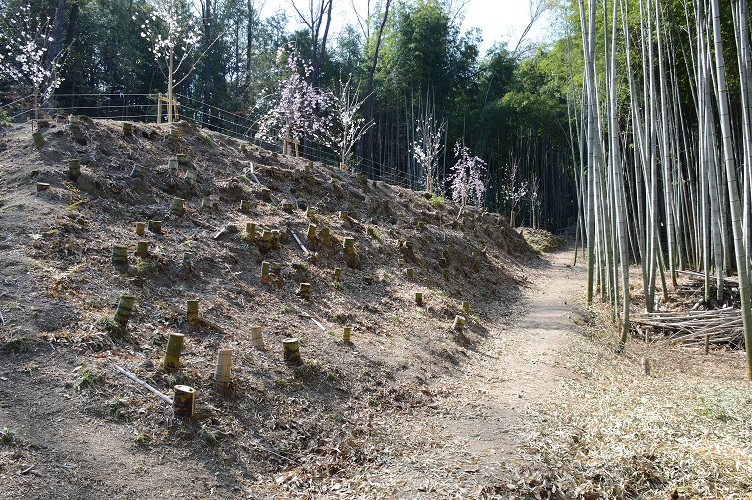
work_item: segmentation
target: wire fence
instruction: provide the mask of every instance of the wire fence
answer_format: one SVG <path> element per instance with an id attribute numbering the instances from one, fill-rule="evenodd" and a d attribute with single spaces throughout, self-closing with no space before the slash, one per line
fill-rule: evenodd
<path id="1" fill-rule="evenodd" d="M 160 94 L 90 93 L 80 94 L 55 94 L 54 98 L 40 107 L 40 116 L 59 118 L 71 115 L 82 115 L 95 119 L 109 119 L 123 121 L 150 122 L 167 122 L 167 106 L 163 103 L 160 107 Z M 270 144 L 257 139 L 255 135 L 260 117 L 249 112 L 232 112 L 210 105 L 186 95 L 175 94 L 179 118 L 194 123 L 199 127 L 219 132 L 263 147 L 272 151 L 282 152 L 282 144 Z M 424 185 L 424 180 L 418 173 L 405 170 L 396 166 L 368 160 L 355 155 L 349 168 L 366 175 L 371 179 L 412 189 L 418 189 Z M 10 122 L 19 123 L 34 119 L 33 96 L 25 96 L 1 105 L 0 110 Z M 306 158 L 337 166 L 340 162 L 338 155 L 333 151 L 309 140 L 301 143 L 301 154 Z M 157 116 L 160 111 L 162 115 L 158 121 Z"/>

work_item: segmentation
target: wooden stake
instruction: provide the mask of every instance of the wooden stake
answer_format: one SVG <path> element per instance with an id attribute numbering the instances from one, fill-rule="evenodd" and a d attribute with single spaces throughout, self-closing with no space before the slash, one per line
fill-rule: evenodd
<path id="1" fill-rule="evenodd" d="M 186 417 L 193 417 L 195 413 L 195 389 L 186 385 L 174 385 L 174 393 L 173 408 L 175 416 Z"/>
<path id="2" fill-rule="evenodd" d="M 230 385 L 232 365 L 232 357 L 233 349 L 219 349 L 217 360 L 214 377 L 214 381 L 216 389 L 221 392 L 225 392 L 229 389 Z"/>
<path id="3" fill-rule="evenodd" d="M 184 334 L 169 332 L 168 342 L 163 360 L 163 368 L 167 371 L 173 372 L 178 370 L 180 365 L 180 356 L 184 340 Z"/>

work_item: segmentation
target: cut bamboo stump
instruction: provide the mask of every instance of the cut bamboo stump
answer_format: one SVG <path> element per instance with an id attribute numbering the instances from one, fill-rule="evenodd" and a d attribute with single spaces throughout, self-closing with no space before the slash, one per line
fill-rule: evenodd
<path id="1" fill-rule="evenodd" d="M 112 262 L 113 266 L 123 268 L 128 266 L 128 251 L 127 247 L 119 245 L 112 245 Z"/>
<path id="2" fill-rule="evenodd" d="M 135 164 L 137 165 L 134 165 L 130 174 L 131 179 L 132 178 L 137 178 L 144 179 L 146 175 L 147 171 L 147 167 L 145 165 L 141 165 Z"/>
<path id="3" fill-rule="evenodd" d="M 157 234 L 161 234 L 162 230 L 162 222 L 159 220 L 149 220 L 148 223 L 148 229 L 153 233 Z"/>
<path id="4" fill-rule="evenodd" d="M 133 124 L 128 122 L 124 122 L 122 125 L 122 131 L 124 136 L 129 137 L 133 135 L 134 128 Z"/>
<path id="5" fill-rule="evenodd" d="M 344 252 L 347 254 L 352 254 L 355 252 L 354 247 L 354 238 L 350 237 L 345 237 L 343 243 Z"/>
<path id="6" fill-rule="evenodd" d="M 214 377 L 214 384 L 216 389 L 220 392 L 227 392 L 230 387 L 232 364 L 232 357 L 233 349 L 219 349 L 217 360 Z"/>
<path id="7" fill-rule="evenodd" d="M 183 269 L 190 270 L 192 266 L 192 256 L 193 256 L 192 252 L 185 252 L 183 253 L 182 262 Z"/>
<path id="8" fill-rule="evenodd" d="M 463 332 L 465 324 L 465 317 L 456 314 L 453 325 L 453 329 L 458 332 Z"/>
<path id="9" fill-rule="evenodd" d="M 294 366 L 299 366 L 303 364 L 303 362 L 299 350 L 299 338 L 286 338 L 282 341 L 283 343 L 283 357 L 284 361 L 287 365 Z"/>
<path id="10" fill-rule="evenodd" d="M 141 258 L 146 258 L 149 256 L 148 241 L 144 241 L 142 240 L 137 243 L 136 255 Z"/>
<path id="11" fill-rule="evenodd" d="M 171 203 L 170 207 L 170 211 L 175 215 L 179 217 L 183 214 L 184 210 L 184 206 L 185 200 L 182 198 L 174 198 Z"/>
<path id="12" fill-rule="evenodd" d="M 180 365 L 180 356 L 184 340 L 184 335 L 179 333 L 169 333 L 168 341 L 163 361 L 163 368 L 167 371 L 174 372 L 178 370 Z"/>
<path id="13" fill-rule="evenodd" d="M 265 349 L 263 337 L 262 326 L 250 326 L 251 333 L 251 337 L 252 347 L 263 352 Z"/>
<path id="14" fill-rule="evenodd" d="M 250 222 L 246 224 L 246 238 L 249 243 L 254 243 L 255 241 L 256 224 L 252 222 Z"/>
<path id="15" fill-rule="evenodd" d="M 308 207 L 306 210 L 306 217 L 310 220 L 314 220 L 315 218 L 315 209 L 312 207 Z"/>
<path id="16" fill-rule="evenodd" d="M 182 134 L 180 128 L 176 127 L 174 127 L 170 129 L 170 137 L 174 142 L 178 142 L 182 139 Z"/>
<path id="17" fill-rule="evenodd" d="M 281 207 L 282 210 L 287 213 L 292 213 L 293 209 L 293 205 L 291 202 L 285 201 L 286 202 L 282 202 Z"/>
<path id="18" fill-rule="evenodd" d="M 69 159 L 68 161 L 69 171 L 69 175 L 72 180 L 77 180 L 81 173 L 80 166 L 80 159 Z"/>
<path id="19" fill-rule="evenodd" d="M 414 276 L 414 269 L 411 267 L 409 267 L 405 269 L 406 273 L 407 279 L 412 280 L 413 280 Z"/>
<path id="20" fill-rule="evenodd" d="M 50 184 L 49 183 L 41 182 L 36 182 L 36 191 L 38 192 L 47 190 L 50 188 Z"/>
<path id="21" fill-rule="evenodd" d="M 146 224 L 143 222 L 137 222 L 135 226 L 135 231 L 138 236 L 143 236 L 145 232 Z"/>
<path id="22" fill-rule="evenodd" d="M 195 389 L 186 385 L 175 385 L 174 388 L 173 409 L 175 416 L 184 417 L 193 417 L 195 413 Z"/>
<path id="23" fill-rule="evenodd" d="M 310 301 L 312 288 L 311 283 L 302 282 L 299 284 L 299 288 L 296 295 L 306 300 Z"/>
<path id="24" fill-rule="evenodd" d="M 344 342 L 349 344 L 350 342 L 351 344 L 351 331 L 352 331 L 351 327 L 344 327 L 343 330 L 343 335 L 342 337 Z"/>
<path id="25" fill-rule="evenodd" d="M 135 296 L 127 294 L 122 294 L 119 299 L 119 303 L 116 312 L 114 316 L 115 321 L 124 329 L 126 327 L 133 309 L 135 301 Z"/>
<path id="26" fill-rule="evenodd" d="M 201 210 L 207 212 L 211 212 L 213 209 L 213 201 L 208 197 L 206 197 L 202 199 Z"/>
<path id="27" fill-rule="evenodd" d="M 261 198 L 264 201 L 271 201 L 271 190 L 268 188 L 262 188 L 260 192 Z"/>
<path id="28" fill-rule="evenodd" d="M 415 297 L 414 297 L 416 305 L 418 306 L 422 306 L 423 304 L 423 296 L 422 292 L 415 292 Z"/>
<path id="29" fill-rule="evenodd" d="M 260 250 L 264 253 L 269 251 L 272 247 L 272 236 L 273 238 L 272 232 L 267 230 L 263 230 L 261 235 L 261 239 L 259 242 L 259 246 Z"/>
<path id="30" fill-rule="evenodd" d="M 194 300 L 186 300 L 186 311 L 188 322 L 193 325 L 197 324 L 199 319 L 199 307 L 198 300 L 192 299 Z"/>
<path id="31" fill-rule="evenodd" d="M 190 185 L 194 185 L 196 181 L 196 173 L 192 170 L 187 170 L 185 176 L 185 178 L 186 182 Z"/>
<path id="32" fill-rule="evenodd" d="M 241 213 L 249 213 L 251 209 L 251 206 L 250 201 L 246 200 L 241 200 L 240 205 L 240 209 Z"/>
<path id="33" fill-rule="evenodd" d="M 177 153 L 176 156 L 176 160 L 177 160 L 179 164 L 186 164 L 188 159 L 188 155 L 185 153 Z"/>
<path id="34" fill-rule="evenodd" d="M 270 281 L 270 262 L 266 261 L 262 261 L 261 272 L 261 277 L 262 283 L 268 284 Z"/>
<path id="35" fill-rule="evenodd" d="M 314 241 L 316 240 L 316 236 L 317 226 L 314 224 L 309 224 L 308 227 L 307 235 L 308 239 Z"/>
<path id="36" fill-rule="evenodd" d="M 168 172 L 172 175 L 177 175 L 179 171 L 179 163 L 177 159 L 169 159 L 167 164 L 168 170 Z"/>
<path id="37" fill-rule="evenodd" d="M 465 314 L 469 314 L 470 310 L 470 305 L 469 301 L 463 301 L 462 304 L 462 310 Z"/>
<path id="38" fill-rule="evenodd" d="M 339 283 L 341 278 L 341 269 L 339 268 L 335 268 L 334 271 L 334 280 L 335 284 Z"/>
<path id="39" fill-rule="evenodd" d="M 40 132 L 34 132 L 33 134 L 32 132 L 33 143 L 35 147 L 40 148 L 44 145 L 45 142 L 43 134 Z"/>

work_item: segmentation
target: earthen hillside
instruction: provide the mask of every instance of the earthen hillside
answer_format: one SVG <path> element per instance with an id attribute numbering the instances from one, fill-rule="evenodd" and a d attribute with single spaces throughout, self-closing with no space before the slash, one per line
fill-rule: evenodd
<path id="1" fill-rule="evenodd" d="M 497 215 L 469 209 L 458 215 L 460 207 L 317 162 L 273 155 L 234 139 L 181 122 L 173 135 L 167 125 L 135 124 L 132 134 L 124 134 L 122 122 L 81 120 L 76 123 L 59 123 L 42 130 L 44 145 L 34 146 L 29 127 L 14 126 L 0 140 L 0 429 L 16 446 L 0 449 L 0 474 L 8 495 L 87 497 L 94 489 L 114 498 L 157 497 L 159 492 L 231 495 L 272 494 L 283 488 L 308 492 L 318 480 L 346 467 L 363 467 L 380 455 L 378 416 L 413 405 L 431 404 L 431 379 L 455 369 L 470 357 L 482 355 L 487 324 L 501 319 L 518 297 L 526 263 L 537 257 L 524 240 Z M 113 369 L 116 363 L 171 398 L 176 383 L 196 389 L 196 417 L 176 418 L 164 402 Z M 231 389 L 224 394 L 215 388 L 212 379 L 219 349 L 233 349 Z M 185 334 L 179 371 L 165 371 L 161 362 L 170 332 Z M 282 340 L 298 337 L 303 366 L 287 366 L 283 360 Z M 124 328 L 114 316 L 123 294 L 135 296 L 132 314 Z M 152 472 L 166 463 L 194 479 L 155 478 Z M 199 318 L 191 323 L 186 316 L 186 301 L 198 300 Z M 113 247 L 126 247 L 127 265 L 113 265 Z M 251 326 L 262 326 L 264 349 L 254 348 Z M 80 174 L 71 173 L 68 159 L 80 160 Z M 457 315 L 467 318 L 463 330 L 452 328 Z M 269 263 L 269 283 L 262 282 L 263 262 Z M 352 328 L 351 343 L 342 341 L 343 328 Z M 343 249 L 348 237 L 354 242 L 353 254 Z M 182 213 L 174 207 L 176 198 L 185 200 Z M 311 284 L 309 299 L 300 283 Z M 283 479 L 292 470 L 299 481 Z M 139 222 L 145 225 L 142 236 L 135 231 Z"/>

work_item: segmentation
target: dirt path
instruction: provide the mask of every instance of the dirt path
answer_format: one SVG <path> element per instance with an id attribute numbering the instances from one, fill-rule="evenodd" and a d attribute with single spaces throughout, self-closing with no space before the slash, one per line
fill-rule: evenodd
<path id="1" fill-rule="evenodd" d="M 451 374 L 432 386 L 431 390 L 436 396 L 436 402 L 428 409 L 402 422 L 400 434 L 404 441 L 413 440 L 415 453 L 401 457 L 397 462 L 402 473 L 397 475 L 391 493 L 397 496 L 408 494 L 412 496 L 497 495 L 505 491 L 510 469 L 524 461 L 518 451 L 529 435 L 532 410 L 540 405 L 555 404 L 562 378 L 568 375 L 562 355 L 575 341 L 572 303 L 584 293 L 585 271 L 583 266 L 572 267 L 573 252 L 568 251 L 545 255 L 543 264 L 529 273 L 530 284 L 525 290 L 523 299 L 508 320 L 501 319 L 488 331 L 487 342 L 480 346 L 479 357 L 462 368 L 462 373 Z"/>

